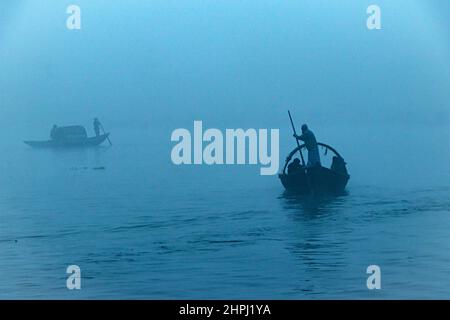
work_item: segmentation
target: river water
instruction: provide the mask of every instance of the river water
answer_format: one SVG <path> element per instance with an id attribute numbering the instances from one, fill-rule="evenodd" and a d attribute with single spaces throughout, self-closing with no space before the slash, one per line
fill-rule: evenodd
<path id="1" fill-rule="evenodd" d="M 449 298 L 450 289 L 450 218 L 449 149 L 441 147 L 442 136 L 448 138 L 449 130 L 442 128 L 427 130 L 419 128 L 407 136 L 400 128 L 372 131 L 381 133 L 379 139 L 374 136 L 370 144 L 358 139 L 368 128 L 353 128 L 354 138 L 334 145 L 347 160 L 351 177 L 346 194 L 336 197 L 297 197 L 285 194 L 277 176 L 260 176 L 258 166 L 174 166 L 170 160 L 170 130 L 155 136 L 146 128 L 136 131 L 116 130 L 111 137 L 114 146 L 83 150 L 34 150 L 18 141 L 3 144 L 0 182 L 0 298 L 108 298 L 145 299 L 179 298 L 190 299 L 233 298 L 270 299 Z M 73 263 L 81 268 L 82 290 L 67 290 L 65 269 Z M 366 269 L 370 264 L 381 267 L 382 290 L 368 290 Z M 287 129 L 281 133 L 281 160 L 294 145 Z M 389 151 L 368 159 L 367 155 L 384 148 Z M 390 136 L 389 140 L 382 139 L 384 132 Z"/>

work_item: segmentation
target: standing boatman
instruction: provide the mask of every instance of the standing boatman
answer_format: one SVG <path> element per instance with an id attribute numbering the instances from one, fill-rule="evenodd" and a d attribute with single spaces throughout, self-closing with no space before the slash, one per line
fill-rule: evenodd
<path id="1" fill-rule="evenodd" d="M 51 140 L 56 140 L 57 138 L 57 132 L 58 128 L 56 124 L 54 125 L 53 126 L 51 130 L 50 135 Z"/>
<path id="2" fill-rule="evenodd" d="M 301 128 L 302 132 L 302 135 L 298 136 L 299 135 L 293 134 L 296 139 L 304 141 L 306 148 L 308 151 L 308 158 L 307 167 L 321 166 L 319 150 L 318 148 L 317 141 L 314 134 L 308 127 L 306 124 L 303 124 Z"/>
<path id="3" fill-rule="evenodd" d="M 100 128 L 101 124 L 99 120 L 97 119 L 99 118 L 95 118 L 93 123 L 95 134 L 98 137 L 100 134 Z"/>

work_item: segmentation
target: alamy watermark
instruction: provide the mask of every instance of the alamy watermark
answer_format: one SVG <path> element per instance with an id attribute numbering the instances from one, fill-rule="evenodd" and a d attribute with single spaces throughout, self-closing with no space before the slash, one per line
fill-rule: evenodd
<path id="1" fill-rule="evenodd" d="M 366 21 L 366 25 L 369 30 L 380 30 L 381 28 L 381 8 L 377 5 L 373 4 L 368 7 L 366 11 L 369 16 Z"/>
<path id="2" fill-rule="evenodd" d="M 67 7 L 66 12 L 69 16 L 66 21 L 66 25 L 67 29 L 72 30 L 81 30 L 81 9 L 79 5 L 72 4 Z M 381 30 L 381 10 L 380 5 L 372 4 L 367 7 L 366 12 L 369 15 L 366 21 L 366 25 L 369 30 Z"/>
<path id="3" fill-rule="evenodd" d="M 371 265 L 367 267 L 366 272 L 366 273 L 371 275 L 367 278 L 367 280 L 366 285 L 369 290 L 377 289 L 381 289 L 381 268 L 377 265 Z"/>
<path id="4" fill-rule="evenodd" d="M 81 10 L 79 6 L 77 5 L 69 5 L 66 10 L 66 13 L 69 14 L 69 15 L 66 21 L 66 25 L 67 29 L 72 30 L 77 30 L 81 29 Z"/>
<path id="5" fill-rule="evenodd" d="M 66 281 L 66 285 L 67 289 L 72 290 L 77 289 L 75 290 L 80 290 L 81 288 L 81 270 L 79 266 L 75 265 L 71 265 L 67 267 L 66 272 L 69 276 Z"/>
<path id="6" fill-rule="evenodd" d="M 236 164 L 241 165 L 249 164 L 252 165 L 261 164 L 260 175 L 273 175 L 277 173 L 279 168 L 279 129 L 270 129 L 270 135 L 268 129 L 226 129 L 224 135 L 220 129 L 211 128 L 203 131 L 203 125 L 202 121 L 194 121 L 193 131 L 192 135 L 188 129 L 180 128 L 173 131 L 171 135 L 171 141 L 178 143 L 172 148 L 171 155 L 171 159 L 174 164 L 179 165 L 183 164 L 232 165 Z"/>

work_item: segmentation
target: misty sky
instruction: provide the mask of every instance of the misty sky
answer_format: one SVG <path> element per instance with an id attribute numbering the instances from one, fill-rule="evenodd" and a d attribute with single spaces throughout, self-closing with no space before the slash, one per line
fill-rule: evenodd
<path id="1" fill-rule="evenodd" d="M 450 23 L 448 17 L 450 2 L 446 0 L 419 1 L 303 0 L 287 1 L 251 0 L 124 1 L 80 0 L 51 2 L 6 0 L 0 3 L 0 124 L 3 129 L 14 129 L 30 134 L 54 124 L 89 124 L 96 115 L 112 126 L 180 127 L 190 125 L 194 119 L 208 121 L 212 127 L 279 127 L 280 123 L 287 124 L 286 109 L 294 110 L 297 118 L 308 121 L 314 125 L 367 123 L 448 125 L 450 110 Z M 374 2 L 382 8 L 382 31 L 369 31 L 366 27 L 366 7 Z M 66 6 L 77 3 L 82 9 L 82 31 L 66 30 Z"/>

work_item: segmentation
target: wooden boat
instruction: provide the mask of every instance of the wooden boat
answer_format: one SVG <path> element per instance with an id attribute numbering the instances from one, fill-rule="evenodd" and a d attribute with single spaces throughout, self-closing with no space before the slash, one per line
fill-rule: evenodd
<path id="1" fill-rule="evenodd" d="M 83 126 L 68 126 L 64 127 L 60 127 L 56 128 L 52 139 L 48 140 L 40 141 L 24 141 L 24 143 L 32 147 L 37 148 L 57 148 L 80 147 L 90 147 L 97 146 L 104 142 L 107 138 L 108 140 L 109 133 L 105 133 L 98 136 L 92 137 L 88 137 L 86 130 Z"/>
<path id="2" fill-rule="evenodd" d="M 334 154 L 332 163 L 330 168 L 321 166 L 309 167 L 301 166 L 293 172 L 287 172 L 287 168 L 293 156 L 298 152 L 305 151 L 306 147 L 304 144 L 297 147 L 288 155 L 282 172 L 279 177 L 286 190 L 301 194 L 320 193 L 341 193 L 344 191 L 350 177 L 347 171 L 346 164 L 341 155 L 332 147 L 323 143 L 317 143 L 321 147 L 326 148 L 326 152 L 330 151 Z"/>

